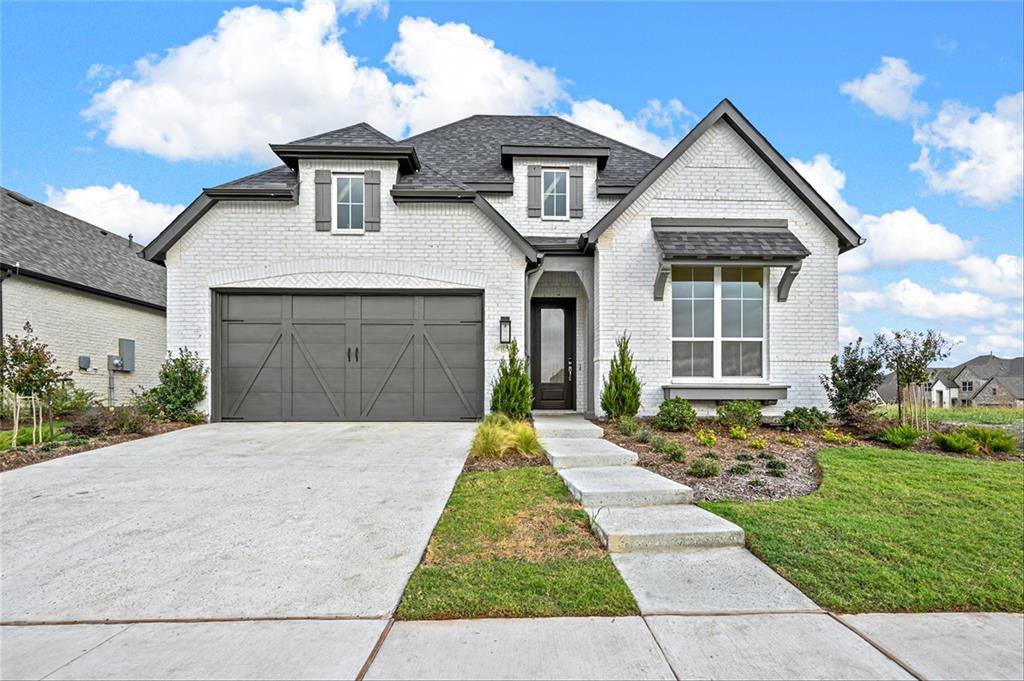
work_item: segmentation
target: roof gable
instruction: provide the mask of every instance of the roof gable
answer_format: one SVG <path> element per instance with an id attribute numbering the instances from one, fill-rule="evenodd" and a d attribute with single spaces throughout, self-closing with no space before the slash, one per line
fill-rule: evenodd
<path id="1" fill-rule="evenodd" d="M 603 233 L 664 173 L 706 132 L 720 120 L 726 122 L 737 134 L 776 174 L 839 239 L 841 253 L 861 245 L 865 241 L 813 188 L 739 111 L 728 99 L 724 99 L 706 116 L 641 180 L 587 232 L 581 238 L 591 247 Z"/>

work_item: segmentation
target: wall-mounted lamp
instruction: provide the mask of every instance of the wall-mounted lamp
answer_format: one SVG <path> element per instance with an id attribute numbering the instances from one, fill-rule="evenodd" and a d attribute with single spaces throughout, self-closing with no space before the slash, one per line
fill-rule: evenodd
<path id="1" fill-rule="evenodd" d="M 512 329 L 510 316 L 501 316 L 499 323 L 499 342 L 502 344 L 509 344 L 512 339 Z"/>

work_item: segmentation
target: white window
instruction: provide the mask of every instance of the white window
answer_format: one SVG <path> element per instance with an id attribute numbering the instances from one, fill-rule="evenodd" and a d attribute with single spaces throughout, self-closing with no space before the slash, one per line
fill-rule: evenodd
<path id="1" fill-rule="evenodd" d="M 568 219 L 568 169 L 544 169 L 542 173 L 542 219 Z"/>
<path id="2" fill-rule="evenodd" d="M 361 233 L 364 228 L 364 181 L 362 176 L 339 176 L 334 176 L 334 209 L 332 229 L 337 233 Z"/>
<path id="3" fill-rule="evenodd" d="M 672 271 L 672 369 L 674 379 L 705 378 L 760 379 L 767 375 L 765 358 L 766 294 L 766 269 L 757 267 L 675 267 Z"/>

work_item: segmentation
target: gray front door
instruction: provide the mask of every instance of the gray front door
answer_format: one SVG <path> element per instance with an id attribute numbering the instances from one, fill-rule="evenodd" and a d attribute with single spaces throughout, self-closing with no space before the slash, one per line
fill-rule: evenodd
<path id="1" fill-rule="evenodd" d="M 225 293 L 217 295 L 218 334 L 214 342 L 214 419 L 220 420 L 268 421 L 393 420 L 451 420 L 479 417 L 483 409 L 483 354 L 482 299 L 479 295 L 417 294 L 391 294 L 383 295 L 289 293 L 285 294 Z"/>

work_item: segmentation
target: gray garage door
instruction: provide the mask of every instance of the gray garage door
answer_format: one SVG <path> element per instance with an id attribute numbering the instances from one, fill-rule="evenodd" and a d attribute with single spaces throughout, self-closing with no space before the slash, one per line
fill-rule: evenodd
<path id="1" fill-rule="evenodd" d="M 222 420 L 266 421 L 379 420 L 452 420 L 480 417 L 483 409 L 483 355 L 482 298 L 478 295 L 328 295 L 225 293 L 216 297 L 217 335 L 214 340 L 214 418 Z"/>

